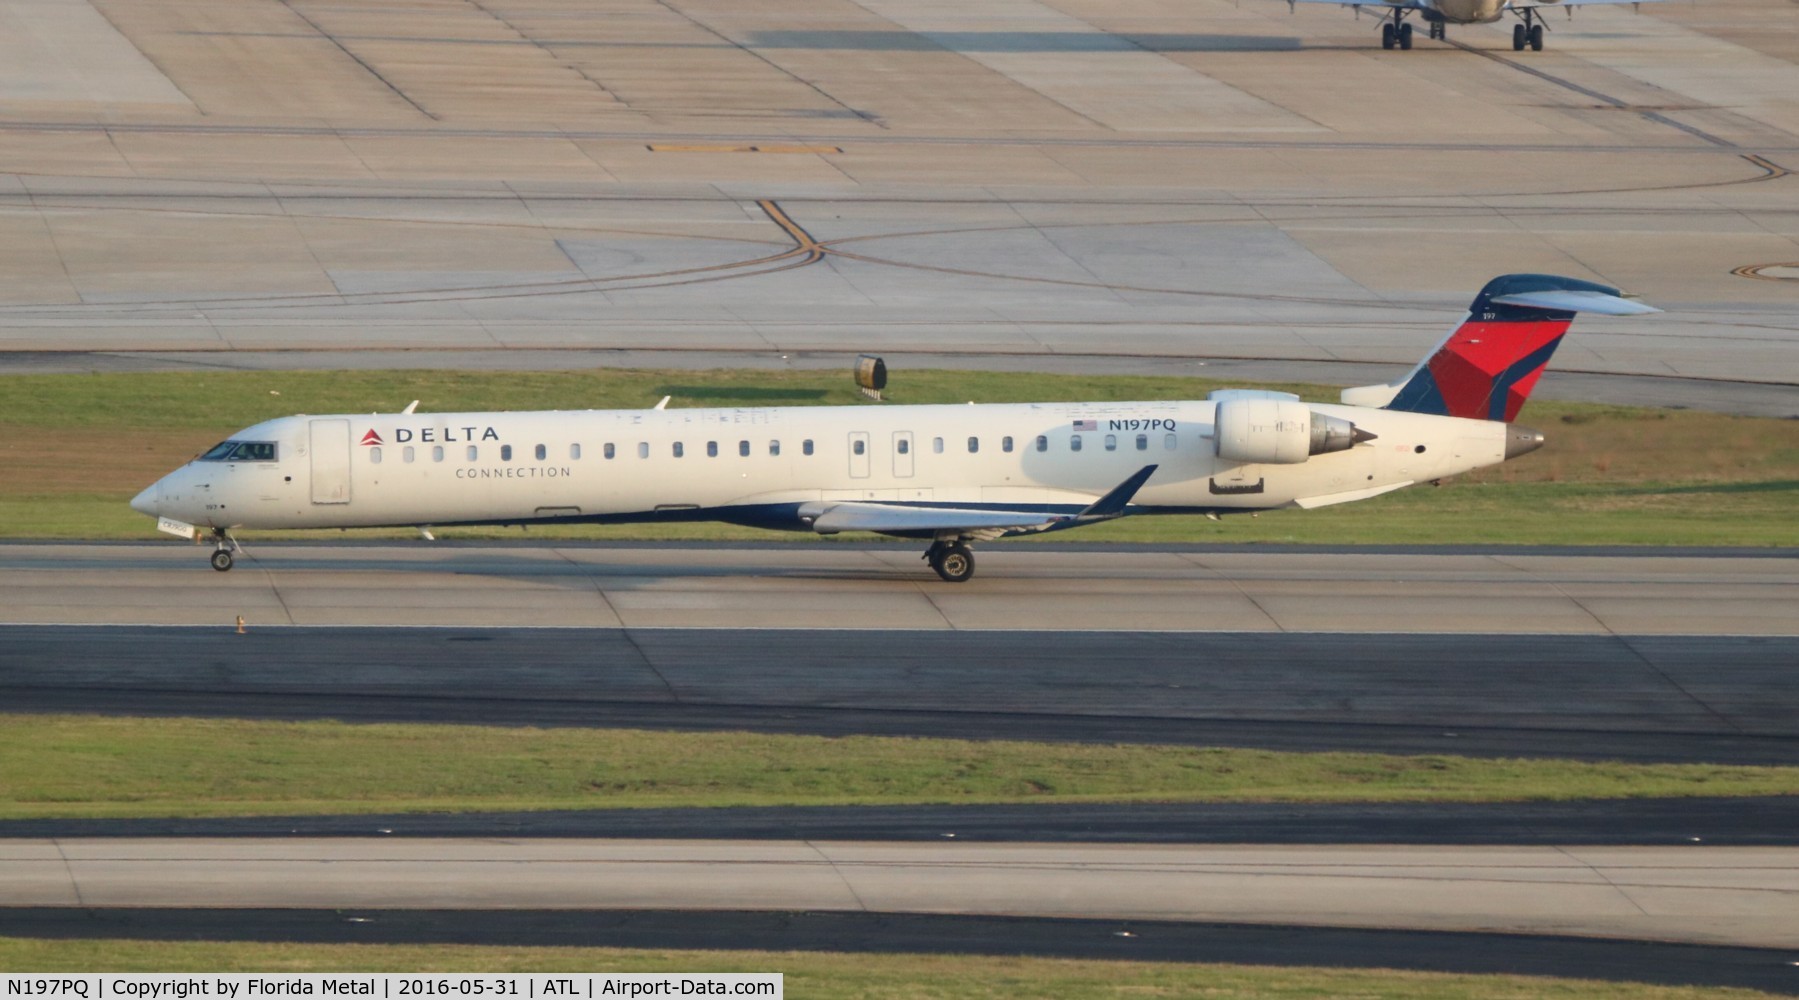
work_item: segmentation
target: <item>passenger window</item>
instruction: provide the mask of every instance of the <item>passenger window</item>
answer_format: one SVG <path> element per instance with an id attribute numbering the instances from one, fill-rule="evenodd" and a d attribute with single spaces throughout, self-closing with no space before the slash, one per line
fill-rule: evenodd
<path id="1" fill-rule="evenodd" d="M 1136 437 L 1136 448 L 1140 451 L 1148 450 L 1148 438 L 1147 434 L 1138 434 Z"/>
<path id="2" fill-rule="evenodd" d="M 1039 452 L 1047 452 L 1049 442 L 1046 435 L 1039 435 L 1036 439 L 1036 450 Z"/>
<path id="3" fill-rule="evenodd" d="M 409 464 L 414 462 L 415 458 L 415 450 L 413 446 L 408 445 L 403 448 L 402 455 L 403 462 Z"/>
<path id="4" fill-rule="evenodd" d="M 467 446 L 466 455 L 468 461 L 473 462 L 478 460 L 478 446 L 472 444 Z"/>
<path id="5" fill-rule="evenodd" d="M 944 439 L 940 437 L 935 437 L 933 440 L 933 453 L 942 454 L 944 450 Z"/>
<path id="6" fill-rule="evenodd" d="M 640 442 L 638 446 L 638 452 L 640 459 L 647 459 L 650 454 L 650 447 L 648 442 Z"/>
<path id="7" fill-rule="evenodd" d="M 1117 447 L 1117 440 L 1116 435 L 1110 434 L 1106 434 L 1104 440 L 1104 446 L 1106 451 L 1114 451 Z"/>
<path id="8" fill-rule="evenodd" d="M 863 455 L 866 451 L 866 442 L 859 439 L 853 442 L 852 447 L 854 455 Z"/>
<path id="9" fill-rule="evenodd" d="M 1164 446 L 1165 450 L 1175 450 L 1177 445 L 1177 435 L 1174 433 L 1167 433 L 1164 438 Z"/>
<path id="10" fill-rule="evenodd" d="M 909 454 L 910 439 L 903 438 L 897 439 L 896 449 L 899 454 Z"/>
<path id="11" fill-rule="evenodd" d="M 1077 452 L 1082 450 L 1082 437 L 1078 434 L 1071 435 L 1070 447 L 1071 451 Z"/>
<path id="12" fill-rule="evenodd" d="M 708 457 L 718 457 L 718 443 L 715 441 L 707 441 L 706 451 Z"/>
<path id="13" fill-rule="evenodd" d="M 802 444 L 802 451 L 804 455 L 809 456 L 814 455 L 814 442 L 810 439 L 805 439 Z"/>
<path id="14" fill-rule="evenodd" d="M 778 457 L 780 454 L 780 442 L 777 440 L 770 440 L 769 445 L 769 455 L 772 457 Z"/>
<path id="15" fill-rule="evenodd" d="M 1006 453 L 1011 453 L 1013 450 L 1013 438 L 1010 436 L 1006 436 L 1002 438 L 1002 451 Z"/>
<path id="16" fill-rule="evenodd" d="M 570 456 L 571 460 L 580 460 L 582 449 L 580 443 L 574 443 L 570 445 Z"/>
<path id="17" fill-rule="evenodd" d="M 603 445 L 602 455 L 604 459 L 611 460 L 615 458 L 616 450 L 614 443 L 608 442 Z"/>
<path id="18" fill-rule="evenodd" d="M 751 453 L 751 443 L 747 440 L 741 440 L 739 446 L 739 455 L 742 457 L 748 457 Z"/>
<path id="19" fill-rule="evenodd" d="M 536 460 L 541 461 L 547 459 L 547 450 L 546 446 L 542 444 L 535 445 L 534 453 Z"/>
<path id="20" fill-rule="evenodd" d="M 680 458 L 684 456 L 684 442 L 674 442 L 672 446 L 672 455 L 676 458 Z"/>
<path id="21" fill-rule="evenodd" d="M 371 464 L 380 464 L 382 461 L 382 448 L 378 446 L 374 446 L 369 449 L 369 459 Z"/>
<path id="22" fill-rule="evenodd" d="M 435 462 L 442 462 L 445 457 L 445 449 L 440 445 L 434 445 L 432 452 L 432 460 Z"/>
<path id="23" fill-rule="evenodd" d="M 968 452 L 972 454 L 979 452 L 979 444 L 978 437 L 970 436 L 967 441 Z"/>
<path id="24" fill-rule="evenodd" d="M 501 462 L 509 462 L 512 460 L 512 447 L 508 444 L 501 446 L 500 453 Z"/>

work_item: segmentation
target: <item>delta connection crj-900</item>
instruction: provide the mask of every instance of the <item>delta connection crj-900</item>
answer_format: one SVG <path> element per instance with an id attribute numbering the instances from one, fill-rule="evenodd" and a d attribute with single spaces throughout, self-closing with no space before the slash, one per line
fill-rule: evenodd
<path id="1" fill-rule="evenodd" d="M 1512 423 L 1577 312 L 1627 316 L 1657 312 L 1606 286 L 1564 277 L 1521 274 L 1496 277 L 1477 294 L 1465 319 L 1409 374 L 1394 383 L 1343 390 L 1340 404 L 1307 403 L 1290 394 L 1258 390 L 1216 390 L 1204 401 L 561 411 L 291 416 L 248 427 L 150 486 L 130 503 L 175 535 L 211 532 L 216 570 L 232 567 L 236 528 L 267 529 L 710 521 L 828 534 L 862 530 L 928 542 L 925 557 L 942 579 L 960 583 L 975 572 L 971 542 L 1066 529 L 1127 516 L 1179 513 L 1220 514 L 1341 504 L 1496 464 L 1540 447 L 1544 435 Z"/>

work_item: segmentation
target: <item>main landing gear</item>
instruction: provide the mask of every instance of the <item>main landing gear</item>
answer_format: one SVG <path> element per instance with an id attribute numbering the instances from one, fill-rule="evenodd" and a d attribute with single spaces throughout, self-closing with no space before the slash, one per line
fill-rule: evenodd
<path id="1" fill-rule="evenodd" d="M 233 552 L 240 552 L 241 548 L 233 537 L 223 528 L 213 528 L 215 550 L 210 558 L 211 567 L 220 572 L 230 571 L 234 563 Z"/>
<path id="2" fill-rule="evenodd" d="M 943 580 L 956 583 L 965 582 L 974 575 L 975 561 L 971 550 L 964 542 L 937 540 L 927 549 L 923 557 Z"/>
<path id="3" fill-rule="evenodd" d="M 1544 46 L 1545 27 L 1534 8 L 1515 9 L 1523 22 L 1513 26 L 1512 47 L 1515 51 L 1521 51 L 1528 45 L 1532 51 L 1541 51 Z"/>
<path id="4" fill-rule="evenodd" d="M 1392 11 L 1391 19 L 1382 24 L 1381 35 L 1383 49 L 1391 50 L 1396 47 L 1403 50 L 1410 50 L 1413 46 L 1413 26 L 1402 19 L 1409 10 L 1402 8 L 1396 8 Z"/>

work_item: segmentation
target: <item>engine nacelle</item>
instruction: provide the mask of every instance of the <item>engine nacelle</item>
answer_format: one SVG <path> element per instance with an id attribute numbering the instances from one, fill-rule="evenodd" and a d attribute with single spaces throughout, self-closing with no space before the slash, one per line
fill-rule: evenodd
<path id="1" fill-rule="evenodd" d="M 1270 464 L 1294 464 L 1303 462 L 1312 455 L 1346 450 L 1359 442 L 1372 439 L 1373 435 L 1359 429 L 1350 421 L 1313 412 L 1306 404 L 1289 400 L 1236 398 L 1219 402 L 1216 408 L 1214 430 L 1218 457 L 1234 462 Z"/>

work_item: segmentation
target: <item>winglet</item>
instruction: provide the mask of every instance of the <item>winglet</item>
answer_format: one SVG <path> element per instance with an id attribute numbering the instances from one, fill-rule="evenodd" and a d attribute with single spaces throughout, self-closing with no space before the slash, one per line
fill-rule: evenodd
<path id="1" fill-rule="evenodd" d="M 672 396 L 665 395 L 652 409 L 657 411 L 664 410 L 672 399 Z"/>
<path id="2" fill-rule="evenodd" d="M 1157 470 L 1158 465 L 1152 464 L 1145 467 L 1117 486 L 1078 514 L 1077 518 L 1115 517 L 1122 514 L 1135 495 Z"/>

